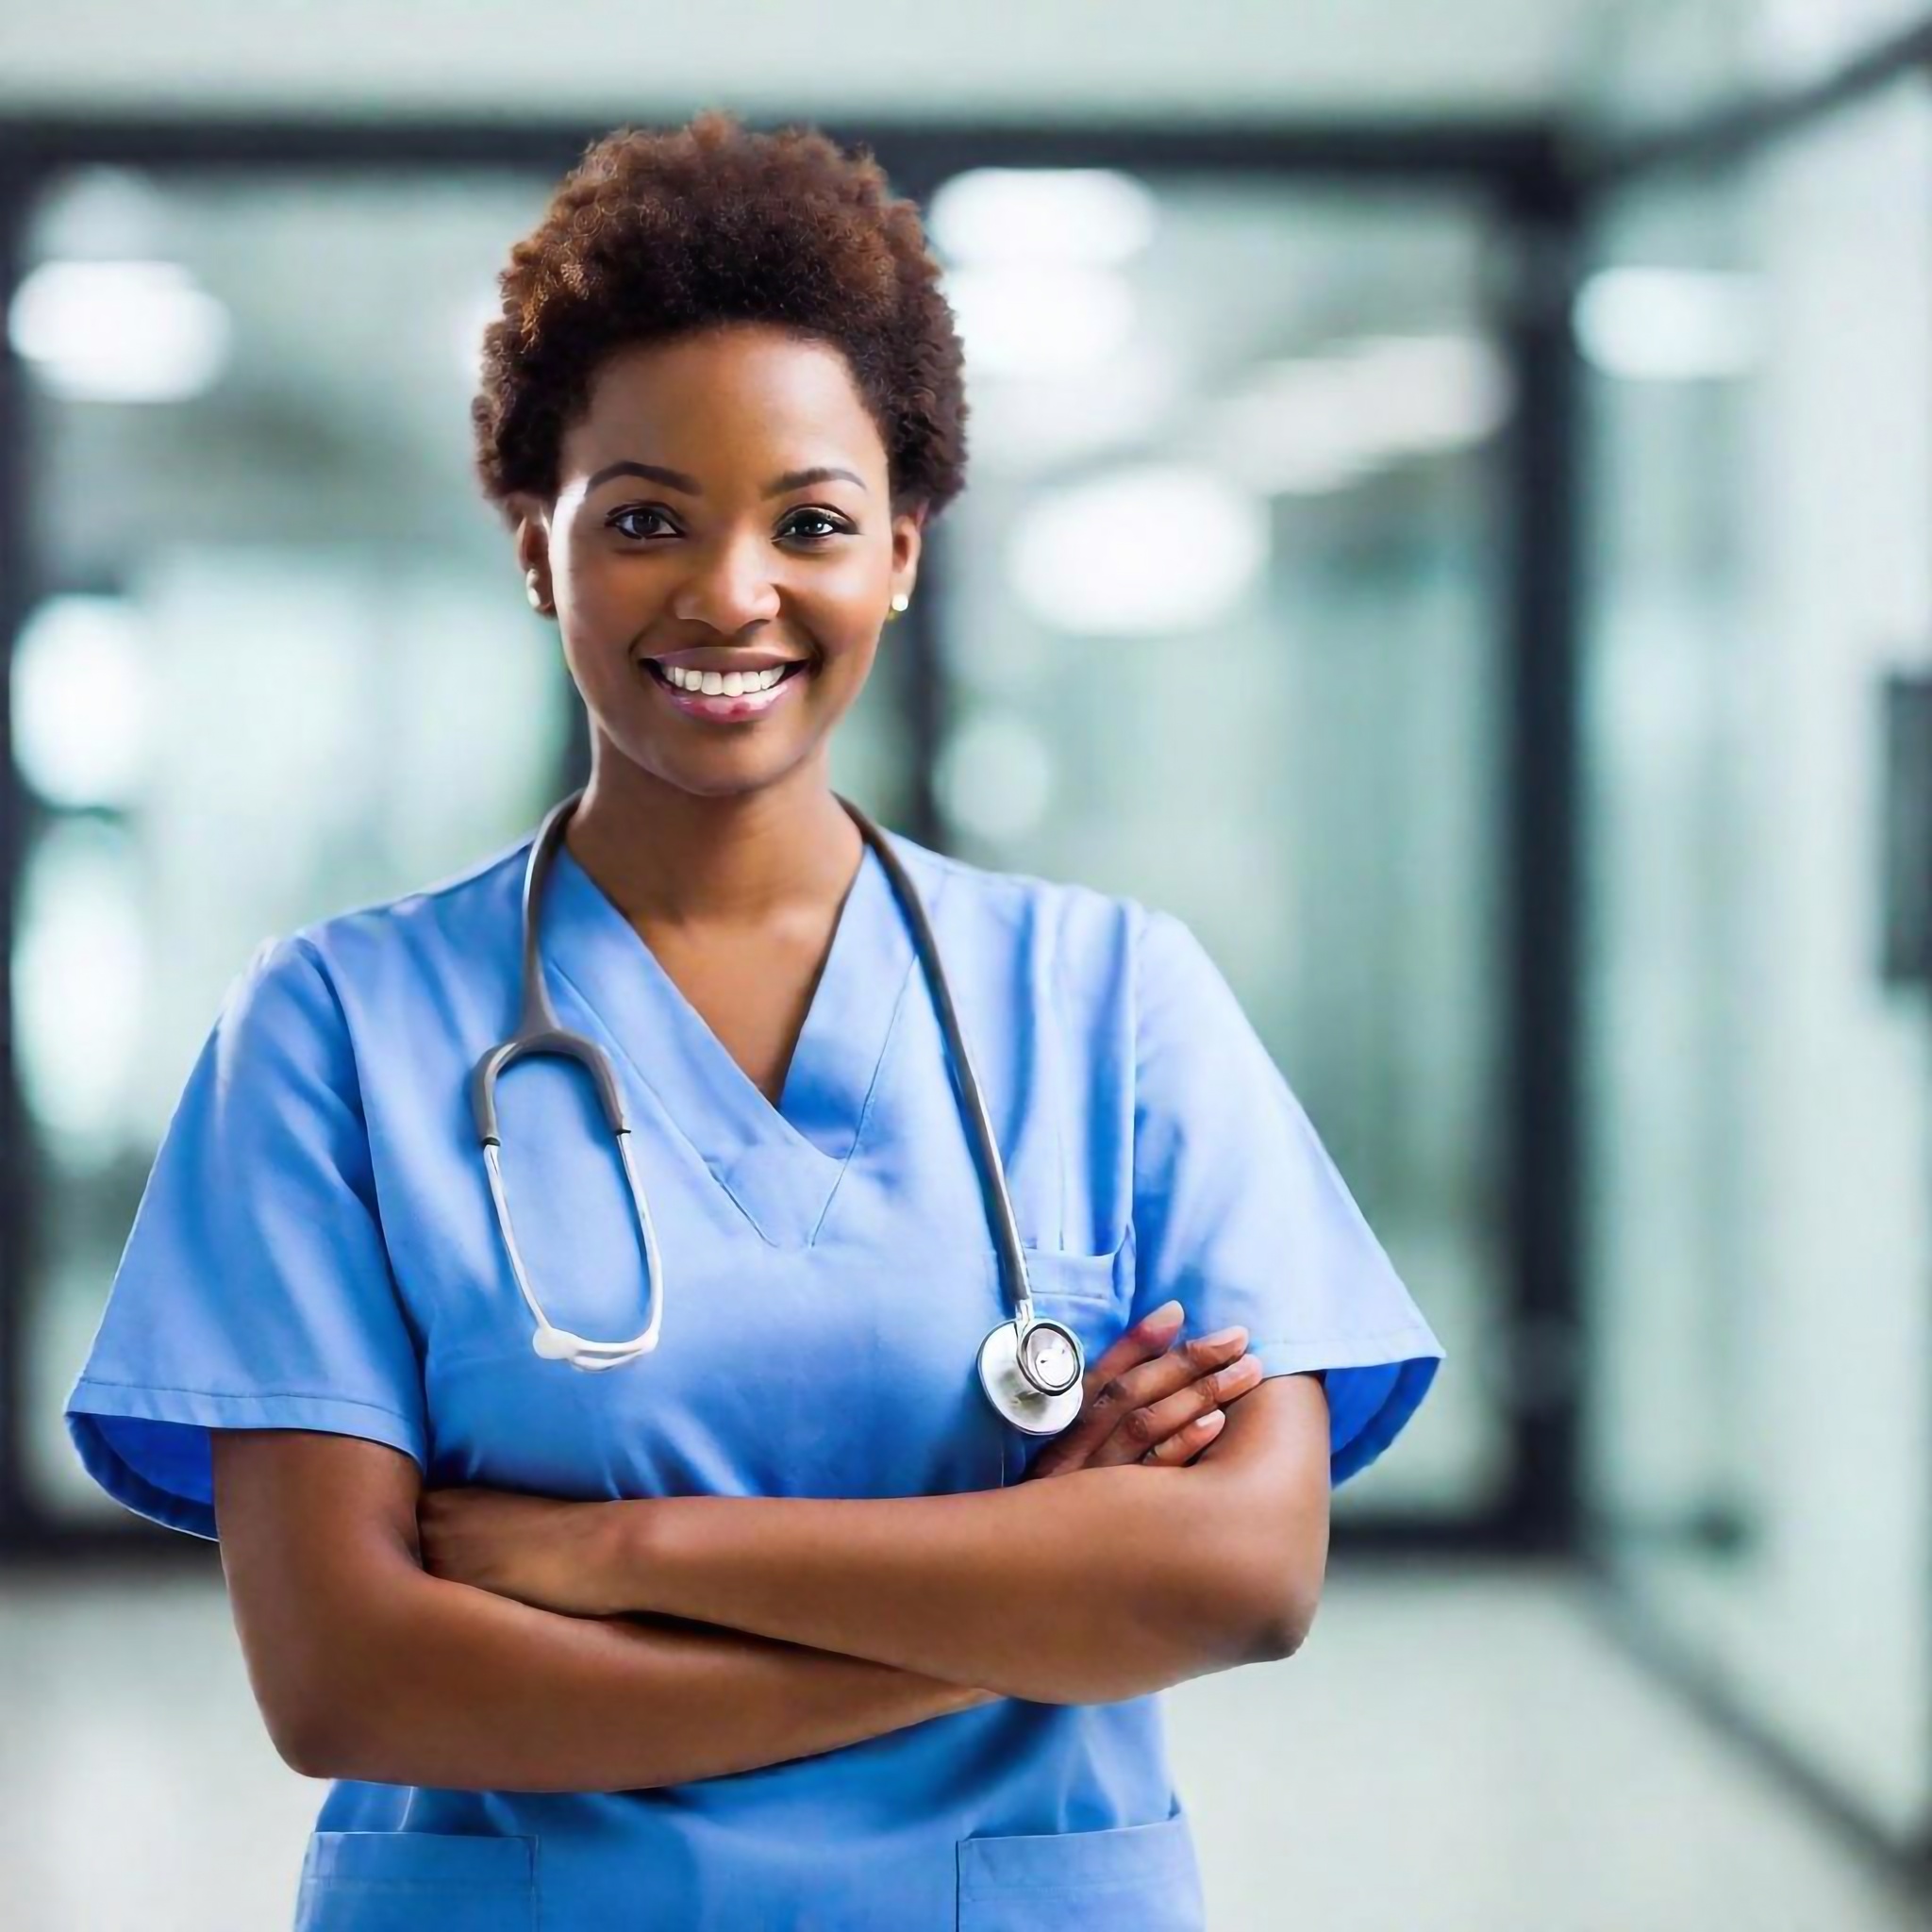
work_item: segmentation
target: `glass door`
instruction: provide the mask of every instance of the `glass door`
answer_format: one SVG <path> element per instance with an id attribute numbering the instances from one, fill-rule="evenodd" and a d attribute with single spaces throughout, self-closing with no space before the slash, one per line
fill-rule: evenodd
<path id="1" fill-rule="evenodd" d="M 1589 786 L 1586 1102 L 1591 1299 L 1590 1479 L 1601 1559 L 1643 1620 L 1748 1720 L 1901 1845 L 1932 1822 L 1932 1132 L 1926 987 L 1886 973 L 1887 683 L 1932 674 L 1932 106 L 1915 78 L 1780 137 L 1746 163 L 1695 175 L 1661 174 L 1611 197 L 1574 317 L 1589 377 L 1591 532 L 1585 728 Z"/>

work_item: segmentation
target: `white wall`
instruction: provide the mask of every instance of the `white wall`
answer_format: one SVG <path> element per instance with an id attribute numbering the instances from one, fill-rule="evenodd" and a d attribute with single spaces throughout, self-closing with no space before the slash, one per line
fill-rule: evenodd
<path id="1" fill-rule="evenodd" d="M 366 0 L 304 6 L 229 0 L 156 7 L 117 0 L 25 1 L 0 10 L 0 111 L 299 112 L 383 117 L 431 111 L 649 118 L 715 101 L 751 114 L 968 115 L 1031 121 L 1128 114 L 1203 119 L 1352 111 L 1486 113 L 1533 107 L 1555 92 L 1583 0 L 1365 0 L 1299 8 L 1277 0 L 989 0 L 965 8 L 862 0 L 827 9 L 771 0 L 721 0 L 679 9 L 565 0 L 549 8 L 491 0 L 399 6 Z"/>

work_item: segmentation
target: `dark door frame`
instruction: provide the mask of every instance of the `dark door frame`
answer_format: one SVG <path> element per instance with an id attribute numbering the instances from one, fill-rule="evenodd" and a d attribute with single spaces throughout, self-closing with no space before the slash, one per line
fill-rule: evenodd
<path id="1" fill-rule="evenodd" d="M 1509 542 L 1503 642 L 1513 693 L 1505 809 L 1507 980 L 1500 995 L 1514 1023 L 1504 1150 L 1509 1253 L 1501 1327 L 1517 1341 L 1507 1382 L 1528 1404 L 1511 1414 L 1513 1479 L 1494 1507 L 1473 1517 L 1338 1524 L 1339 1548 L 1565 1553 L 1574 1546 L 1576 1389 L 1546 1365 L 1578 1360 L 1579 1288 L 1574 1276 L 1574 917 L 1569 856 L 1575 835 L 1573 379 L 1564 272 L 1579 222 L 1578 195 L 1554 129 L 1537 124 L 1246 123 L 1189 129 L 1121 124 L 1050 127 L 819 123 L 841 142 L 867 142 L 899 191 L 924 201 L 945 177 L 968 166 L 1109 166 L 1151 174 L 1460 191 L 1492 210 L 1499 235 L 1519 238 L 1533 273 L 1501 277 L 1492 325 L 1516 375 L 1517 412 L 1497 451 Z M 562 175 L 603 128 L 574 120 L 511 126 L 470 119 L 376 126 L 353 123 L 49 118 L 0 121 L 0 302 L 18 281 L 26 217 L 42 183 L 68 167 L 110 163 L 150 172 L 394 173 L 419 167 Z M 23 1284 L 32 1274 L 36 1234 L 33 1161 L 9 1025 L 0 1044 L 0 1560 L 208 1562 L 192 1541 L 134 1522 L 80 1526 L 50 1519 L 35 1504 L 23 1472 Z M 0 358 L 0 652 L 8 647 L 41 589 L 32 582 L 24 371 L 10 354 Z M 908 618 L 912 766 L 927 788 L 947 701 L 926 601 Z M 10 1015 L 13 903 L 35 807 L 8 758 L 0 774 L 0 1013 Z M 937 843 L 941 820 L 928 788 L 914 798 L 908 832 Z M 940 528 L 927 556 L 942 581 L 950 558 Z"/>

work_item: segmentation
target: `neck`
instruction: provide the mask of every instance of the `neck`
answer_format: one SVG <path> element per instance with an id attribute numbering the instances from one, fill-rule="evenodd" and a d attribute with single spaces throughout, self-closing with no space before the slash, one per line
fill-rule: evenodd
<path id="1" fill-rule="evenodd" d="M 570 854 L 632 922 L 668 926 L 759 924 L 774 917 L 843 900 L 862 855 L 862 837 L 831 791 L 822 759 L 813 760 L 774 783 L 743 793 L 715 796 L 694 794 L 669 784 L 599 742 L 591 780 L 564 832 Z"/>

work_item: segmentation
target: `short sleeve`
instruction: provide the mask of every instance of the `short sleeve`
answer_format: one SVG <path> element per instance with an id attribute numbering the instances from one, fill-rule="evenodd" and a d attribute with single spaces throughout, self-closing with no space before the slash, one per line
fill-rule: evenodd
<path id="1" fill-rule="evenodd" d="M 396 1291 L 379 1223 L 354 1057 L 335 990 L 310 944 L 298 937 L 266 941 L 230 987 L 175 1110 L 144 1189 L 90 1353 L 65 1407 L 65 1422 L 84 1467 L 116 1501 L 155 1522 L 213 1540 L 210 1429 L 293 1427 L 364 1437 L 406 1452 L 426 1467 L 421 1352 Z"/>
<path id="2" fill-rule="evenodd" d="M 1174 1298 L 1182 1302 L 1189 1335 L 1243 1324 L 1266 1375 L 1322 1371 L 1330 1412 L 1331 1488 L 1370 1464 L 1396 1437 L 1430 1388 L 1444 1352 L 1363 1217 L 1308 1119 L 1211 959 L 1188 926 L 1169 913 L 1142 908 L 1135 977 L 1136 1062 L 1133 1233 L 1136 1259 L 1135 1320 Z"/>

